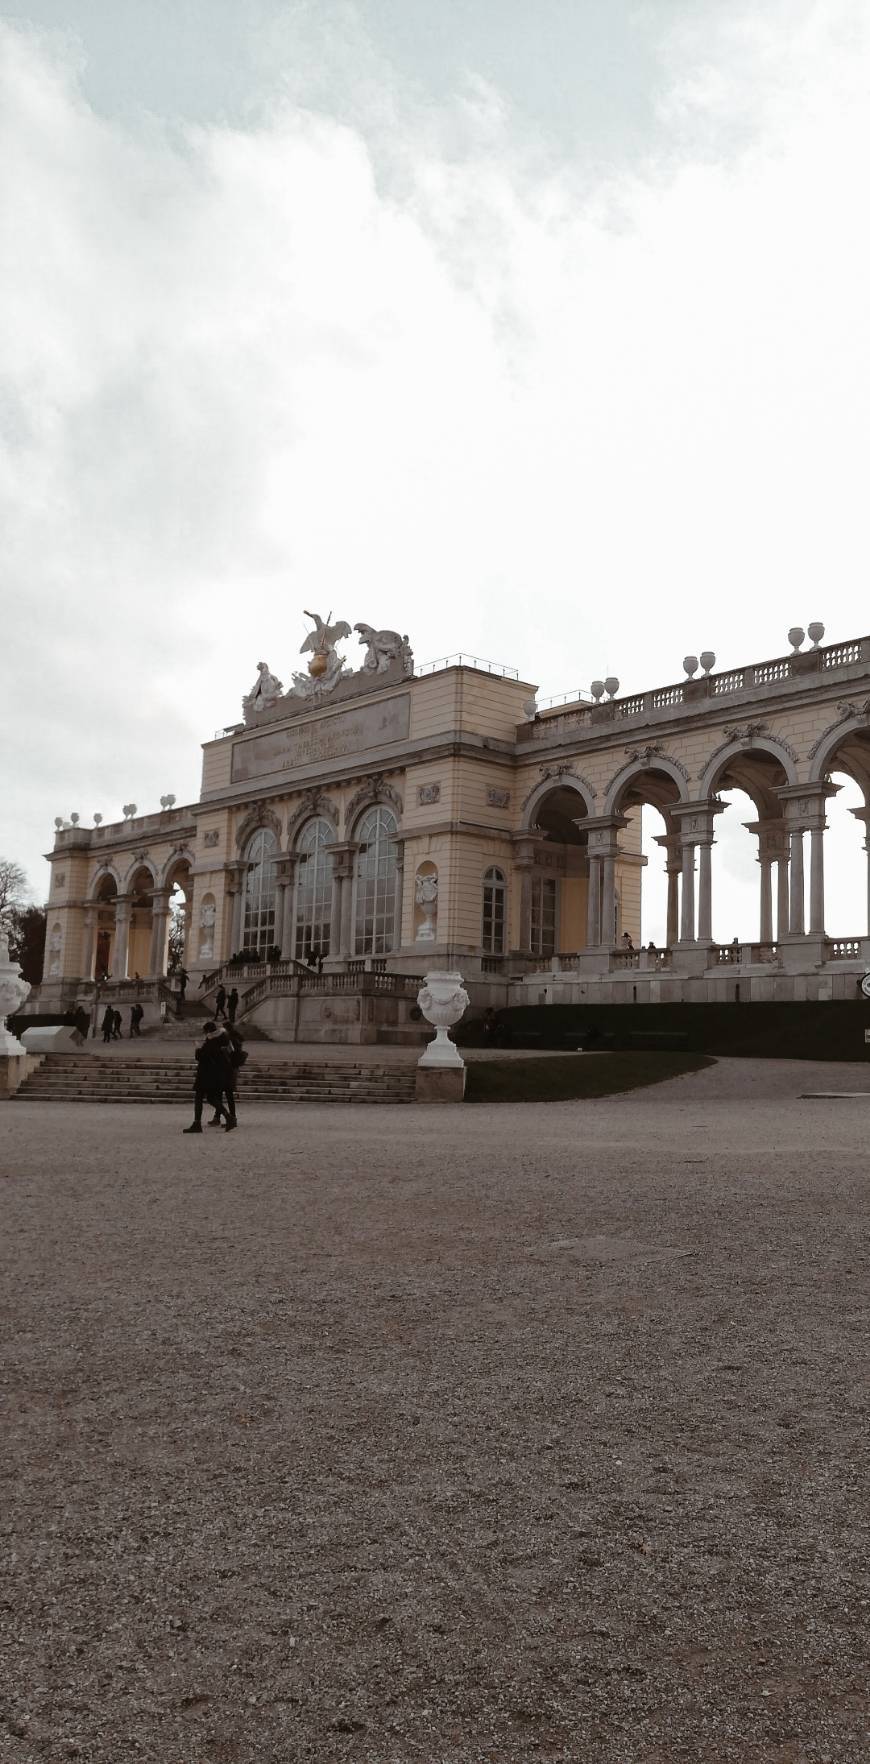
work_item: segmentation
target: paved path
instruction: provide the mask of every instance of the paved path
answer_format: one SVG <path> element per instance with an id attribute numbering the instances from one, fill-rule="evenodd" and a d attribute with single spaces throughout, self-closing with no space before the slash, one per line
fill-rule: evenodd
<path id="1" fill-rule="evenodd" d="M 867 1225 L 869 1108 L 861 1101 L 800 1101 L 817 1077 L 848 1090 L 868 1069 L 724 1061 L 717 1068 L 631 1095 L 585 1103 L 465 1108 L 252 1108 L 238 1134 L 182 1138 L 177 1109 L 14 1104 L 0 1114 L 0 1225 L 6 1418 L 0 1462 L 0 1757 L 4 1764 L 344 1764 L 856 1764 L 868 1755 Z"/>

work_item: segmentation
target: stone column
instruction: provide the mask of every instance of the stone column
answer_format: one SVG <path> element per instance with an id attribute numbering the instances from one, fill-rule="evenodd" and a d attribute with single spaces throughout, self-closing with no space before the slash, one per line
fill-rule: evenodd
<path id="1" fill-rule="evenodd" d="M 680 943 L 692 943 L 696 942 L 695 933 L 695 846 L 693 842 L 684 839 L 682 851 L 681 907 Z"/>
<path id="2" fill-rule="evenodd" d="M 773 865 L 778 863 L 779 920 L 778 927 L 780 937 L 786 932 L 788 923 L 787 864 L 788 839 L 783 821 L 767 818 L 743 824 L 758 838 L 758 861 L 760 869 L 759 888 L 759 939 L 762 944 L 774 943 L 773 881 Z M 783 884 L 786 890 L 784 907 L 782 891 Z"/>
<path id="3" fill-rule="evenodd" d="M 277 893 L 276 908 L 275 945 L 280 949 L 280 959 L 285 962 L 293 956 L 294 934 L 295 930 L 293 909 L 294 893 L 294 884 L 297 862 L 297 854 L 285 854 L 278 861 L 276 880 Z"/>
<path id="4" fill-rule="evenodd" d="M 777 859 L 777 941 L 781 941 L 788 931 L 790 891 L 789 862 L 787 851 L 783 850 Z"/>
<path id="5" fill-rule="evenodd" d="M 783 804 L 790 847 L 789 939 L 804 937 L 815 940 L 815 949 L 805 948 L 799 958 L 802 963 L 824 961 L 824 881 L 823 836 L 826 825 L 826 806 L 828 798 L 836 794 L 839 787 L 828 782 L 783 786 L 776 792 Z M 809 927 L 806 926 L 804 891 L 804 832 L 810 832 L 810 900 Z"/>
<path id="6" fill-rule="evenodd" d="M 665 867 L 667 882 L 666 946 L 671 949 L 679 940 L 680 918 L 680 879 L 682 868 L 682 855 L 679 834 L 670 832 L 664 835 L 654 835 L 655 842 L 664 850 L 666 860 Z"/>
<path id="7" fill-rule="evenodd" d="M 713 841 L 704 841 L 699 846 L 699 892 L 698 915 L 698 942 L 709 944 L 712 940 L 711 850 Z"/>
<path id="8" fill-rule="evenodd" d="M 588 861 L 587 928 L 586 940 L 588 949 L 599 947 L 601 931 L 601 868 L 599 858 L 590 852 Z"/>
<path id="9" fill-rule="evenodd" d="M 679 894 L 680 886 L 681 867 L 669 861 L 666 866 L 667 882 L 667 918 L 666 939 L 668 947 L 672 947 L 678 940 L 680 904 Z"/>
<path id="10" fill-rule="evenodd" d="M 810 933 L 821 935 L 825 935 L 824 918 L 824 824 L 812 826 L 810 833 L 811 846 L 810 869 Z"/>
<path id="11" fill-rule="evenodd" d="M 803 828 L 793 826 L 790 830 L 790 888 L 789 931 L 790 935 L 804 935 L 804 882 L 803 859 Z"/>
<path id="12" fill-rule="evenodd" d="M 587 946 L 591 949 L 612 950 L 614 939 L 615 875 L 619 851 L 619 833 L 628 823 L 623 815 L 594 816 L 576 817 L 575 824 L 579 830 L 586 833 L 589 868 L 589 894 L 587 906 Z"/>
<path id="13" fill-rule="evenodd" d="M 870 937 L 870 808 L 850 809 L 854 817 L 863 823 L 865 832 L 864 848 L 866 855 L 867 909 L 866 934 Z"/>
<path id="14" fill-rule="evenodd" d="M 773 939 L 772 859 L 769 854 L 763 850 L 759 854 L 760 876 L 759 935 L 761 944 L 771 943 Z"/>
<path id="15" fill-rule="evenodd" d="M 112 980 L 124 980 L 127 976 L 128 954 L 131 902 L 131 896 L 117 895 L 115 902 L 115 942 L 112 954 Z"/>
<path id="16" fill-rule="evenodd" d="M 158 890 L 152 894 L 152 930 L 149 957 L 149 976 L 160 977 L 165 973 L 165 962 L 167 927 L 167 922 L 169 911 L 169 890 Z"/>
<path id="17" fill-rule="evenodd" d="M 331 848 L 333 861 L 333 889 L 331 909 L 329 955 L 331 960 L 347 960 L 350 955 L 352 891 L 355 860 L 359 847 L 358 842 L 335 843 Z M 400 915 L 402 871 L 400 867 L 397 884 Z"/>
<path id="18" fill-rule="evenodd" d="M 697 960 L 709 959 L 700 952 L 712 942 L 712 884 L 711 851 L 714 840 L 715 817 L 728 806 L 715 798 L 670 804 L 669 817 L 679 829 L 679 843 L 681 854 L 681 891 L 680 942 L 681 946 L 699 944 Z M 695 863 L 696 848 L 700 851 L 698 912 L 696 924 Z"/>
<path id="19" fill-rule="evenodd" d="M 607 848 L 601 857 L 602 877 L 601 904 L 601 921 L 599 941 L 602 947 L 611 948 L 615 940 L 614 914 L 615 908 L 615 853 Z"/>
<path id="20" fill-rule="evenodd" d="M 215 955 L 217 960 L 224 962 L 241 949 L 243 929 L 243 917 L 244 891 L 248 868 L 244 862 L 229 864 L 226 869 L 226 891 L 231 901 L 231 911 L 229 935 L 229 948 L 222 951 L 219 956 L 216 948 Z"/>
<path id="21" fill-rule="evenodd" d="M 404 837 L 400 835 L 396 838 L 397 853 L 396 857 L 395 902 L 394 930 L 392 947 L 395 951 L 401 948 L 403 939 L 404 889 L 404 875 L 405 853 Z M 412 916 L 411 935 L 408 940 L 413 941 L 413 913 Z M 445 924 L 444 929 L 446 936 L 447 928 Z M 445 910 L 447 906 L 446 899 L 444 904 Z"/>
<path id="22" fill-rule="evenodd" d="M 87 903 L 84 908 L 84 933 L 82 951 L 82 977 L 86 980 L 91 980 L 93 976 L 95 953 L 95 937 L 97 914 L 98 909 L 96 903 Z"/>

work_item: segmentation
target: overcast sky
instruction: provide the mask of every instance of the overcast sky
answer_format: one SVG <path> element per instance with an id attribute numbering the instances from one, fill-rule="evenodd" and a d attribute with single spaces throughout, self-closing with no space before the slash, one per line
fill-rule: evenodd
<path id="1" fill-rule="evenodd" d="M 117 818 L 126 800 L 152 810 L 163 792 L 196 798 L 199 741 L 236 716 L 261 658 L 288 683 L 305 629 L 302 607 L 408 631 L 420 661 L 461 649 L 515 665 L 549 694 L 613 671 L 630 691 L 681 678 L 683 653 L 711 647 L 724 667 L 783 653 L 787 627 L 821 617 L 832 640 L 866 631 L 870 264 L 866 224 L 870 129 L 870 8 L 852 0 L 347 0 L 0 0 L 0 475 L 3 709 L 1 853 L 24 861 L 41 896 L 55 813 Z M 733 893 L 734 913 L 755 895 L 748 871 Z"/>

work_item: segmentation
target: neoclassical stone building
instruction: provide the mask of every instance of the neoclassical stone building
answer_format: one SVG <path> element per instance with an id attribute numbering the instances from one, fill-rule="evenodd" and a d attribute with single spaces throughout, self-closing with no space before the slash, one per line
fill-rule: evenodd
<path id="1" fill-rule="evenodd" d="M 186 966 L 205 999 L 232 958 L 243 1012 L 275 1035 L 373 1033 L 399 1016 L 360 1008 L 358 993 L 376 991 L 382 1001 L 412 996 L 413 977 L 434 966 L 458 966 L 478 1000 L 729 998 L 740 980 L 743 998 L 852 996 L 870 948 L 865 924 L 833 939 L 825 922 L 824 838 L 833 769 L 853 776 L 870 805 L 870 638 L 808 649 L 725 673 L 710 672 L 626 698 L 594 682 L 592 699 L 538 708 L 531 683 L 462 656 L 415 675 L 406 638 L 357 625 L 366 652 L 363 667 L 348 672 L 340 647 L 350 628 L 316 619 L 308 668 L 287 694 L 263 662 L 239 723 L 204 745 L 200 799 L 106 826 L 60 825 L 53 848 L 45 977 L 34 1006 L 42 1010 L 93 998 L 94 989 L 124 997 L 134 979 L 154 1011 L 165 989 L 168 913 L 174 888 L 187 902 Z M 711 857 L 724 789 L 744 790 L 755 803 L 759 888 L 757 939 L 749 945 L 714 943 Z M 660 810 L 662 859 L 669 878 L 666 946 L 638 951 L 641 899 L 640 809 L 646 803 Z"/>

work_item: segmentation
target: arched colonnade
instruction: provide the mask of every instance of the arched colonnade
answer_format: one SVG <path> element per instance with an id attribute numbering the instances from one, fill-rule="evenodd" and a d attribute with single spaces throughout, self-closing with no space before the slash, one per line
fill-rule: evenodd
<path id="1" fill-rule="evenodd" d="M 794 752 L 774 736 L 751 730 L 722 744 L 695 780 L 680 763 L 654 747 L 627 761 L 608 785 L 602 804 L 569 762 L 558 768 L 559 778 L 545 778 L 527 799 L 516 864 L 522 880 L 521 947 L 538 956 L 584 948 L 605 951 L 618 947 L 623 919 L 619 882 L 627 861 L 639 862 L 638 819 L 643 806 L 656 808 L 665 828 L 655 841 L 662 850 L 667 878 L 667 946 L 686 948 L 714 943 L 713 853 L 718 818 L 730 810 L 721 793 L 737 790 L 752 799 L 756 818 L 742 824 L 754 838 L 758 875 L 758 943 L 769 948 L 788 939 L 825 937 L 825 836 L 828 805 L 840 787 L 831 780 L 832 771 L 846 773 L 861 789 L 864 806 L 850 811 L 866 826 L 868 919 L 860 934 L 870 933 L 870 726 L 862 714 L 827 732 L 816 745 L 802 779 Z M 552 868 L 551 911 L 556 931 L 550 940 L 537 937 L 536 903 L 550 864 Z M 583 937 L 578 936 L 576 900 L 578 882 L 582 883 L 585 924 Z"/>
<path id="2" fill-rule="evenodd" d="M 119 981 L 135 977 L 143 980 L 162 977 L 167 973 L 171 907 L 174 894 L 183 896 L 185 933 L 189 937 L 192 897 L 193 852 L 182 847 L 158 870 L 147 857 L 137 857 L 124 873 L 108 862 L 97 873 L 84 909 L 83 974 L 90 979 Z M 186 944 L 181 960 L 187 960 Z"/>

